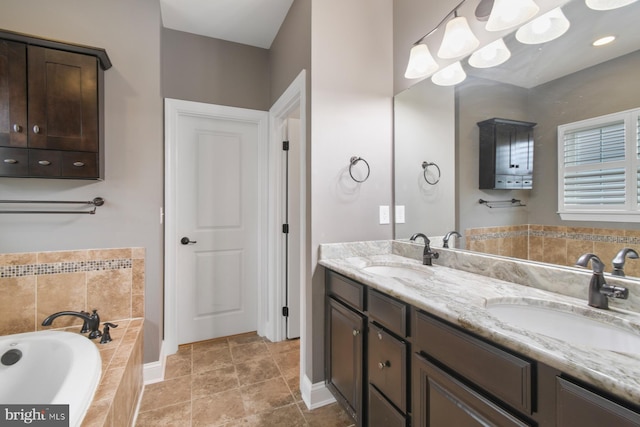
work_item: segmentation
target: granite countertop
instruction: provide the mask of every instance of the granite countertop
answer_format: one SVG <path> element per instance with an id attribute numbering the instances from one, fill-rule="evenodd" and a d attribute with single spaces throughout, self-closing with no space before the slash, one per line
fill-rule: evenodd
<path id="1" fill-rule="evenodd" d="M 468 269 L 475 263 L 494 262 L 491 271 L 515 270 L 521 282 L 528 265 L 508 266 L 500 264 L 510 262 L 504 258 L 483 256 L 482 260 L 472 260 L 473 254 L 437 248 L 441 256 L 440 265 L 434 260 L 434 266 L 424 266 L 418 259 L 422 249 L 420 245 L 382 241 L 348 244 L 320 245 L 319 263 L 325 267 L 394 297 L 510 349 L 541 362 L 631 402 L 640 402 L 640 354 L 623 353 L 570 343 L 541 334 L 528 331 L 497 319 L 487 309 L 488 305 L 502 302 L 546 306 L 553 305 L 566 307 L 570 305 L 571 310 L 640 333 L 640 313 L 628 309 L 629 304 L 635 309 L 635 302 L 626 302 L 621 308 L 610 303 L 610 310 L 593 309 L 587 305 L 586 294 L 590 273 L 574 272 L 569 269 L 558 269 L 558 273 L 567 284 L 565 294 L 471 272 L 443 265 L 451 264 Z M 388 277 L 368 272 L 362 268 L 372 266 L 399 266 L 421 272 L 416 278 Z M 584 290 L 584 298 L 572 297 L 573 288 Z M 549 266 L 533 264 L 532 268 L 554 270 Z M 545 272 L 550 275 L 545 280 L 554 282 L 553 272 Z M 545 275 L 528 273 L 537 277 Z"/>

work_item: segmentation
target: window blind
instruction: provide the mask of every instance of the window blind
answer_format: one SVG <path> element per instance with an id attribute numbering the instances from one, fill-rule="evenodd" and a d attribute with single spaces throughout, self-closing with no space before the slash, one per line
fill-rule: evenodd
<path id="1" fill-rule="evenodd" d="M 574 172 L 569 172 L 565 173 L 564 182 L 564 196 L 565 204 L 572 205 L 625 205 L 625 168 L 616 168 L 612 169 Z"/>
<path id="2" fill-rule="evenodd" d="M 564 138 L 564 157 L 565 167 L 589 164 L 624 160 L 625 156 L 625 131 L 624 120 L 601 127 L 579 130 L 565 133 Z"/>

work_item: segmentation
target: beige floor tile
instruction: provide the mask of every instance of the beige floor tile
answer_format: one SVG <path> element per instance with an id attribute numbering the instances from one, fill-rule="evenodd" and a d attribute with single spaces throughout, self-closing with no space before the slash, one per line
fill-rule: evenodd
<path id="1" fill-rule="evenodd" d="M 185 376 L 179 378 L 167 380 L 146 386 L 145 387 L 143 398 L 140 407 L 140 412 L 143 412 L 179 403 L 191 401 L 191 376 Z"/>
<path id="2" fill-rule="evenodd" d="M 168 406 L 153 410 L 139 413 L 136 423 L 136 427 L 157 427 L 162 426 L 183 427 L 187 427 L 191 425 L 191 402 L 184 402 L 179 404 Z"/>
<path id="3" fill-rule="evenodd" d="M 254 332 L 243 334 L 239 335 L 231 336 L 227 338 L 230 346 L 233 347 L 239 345 L 247 344 L 257 342 L 264 342 L 265 340 Z"/>
<path id="4" fill-rule="evenodd" d="M 192 370 L 194 374 L 205 372 L 211 370 L 219 369 L 233 366 L 230 350 L 229 350 L 228 346 L 213 347 L 207 350 L 203 349 L 197 350 L 194 345 L 192 360 Z"/>
<path id="5" fill-rule="evenodd" d="M 281 373 L 273 359 L 269 358 L 265 358 L 258 361 L 253 361 L 238 363 L 235 365 L 240 385 L 243 386 L 258 383 L 270 379 L 281 377 Z"/>
<path id="6" fill-rule="evenodd" d="M 308 426 L 297 405 L 293 404 L 287 406 L 248 417 L 242 420 L 242 426 L 261 427 L 299 427 Z M 231 427 L 231 423 L 226 426 Z"/>
<path id="7" fill-rule="evenodd" d="M 334 403 L 309 411 L 303 403 L 300 406 L 303 414 L 307 422 L 310 427 L 345 427 L 353 425 L 353 421 L 338 403 Z"/>
<path id="8" fill-rule="evenodd" d="M 192 377 L 192 399 L 195 399 L 207 397 L 217 393 L 233 389 L 238 389 L 240 385 L 238 380 L 238 376 L 236 370 L 233 366 L 229 366 L 214 370 L 207 371 L 199 374 L 194 374 Z"/>
<path id="9" fill-rule="evenodd" d="M 264 382 L 242 387 L 240 388 L 242 395 L 245 409 L 248 414 L 256 414 L 288 405 L 294 402 L 293 397 L 287 385 L 280 376 L 279 378 L 271 379 Z"/>
<path id="10" fill-rule="evenodd" d="M 165 371 L 165 379 L 169 379 L 192 374 L 192 346 L 183 346 L 179 348 L 178 352 L 167 357 Z"/>
<path id="11" fill-rule="evenodd" d="M 204 398 L 193 400 L 193 407 L 192 424 L 194 427 L 215 426 L 220 426 L 235 420 L 245 417 L 246 413 L 243 404 L 243 400 L 239 390 L 230 390 L 230 391 L 214 394 Z"/>
<path id="12" fill-rule="evenodd" d="M 237 364 L 242 362 L 262 360 L 271 357 L 266 344 L 262 341 L 257 341 L 246 344 L 238 345 L 231 345 L 231 354 L 233 358 L 233 362 Z"/>

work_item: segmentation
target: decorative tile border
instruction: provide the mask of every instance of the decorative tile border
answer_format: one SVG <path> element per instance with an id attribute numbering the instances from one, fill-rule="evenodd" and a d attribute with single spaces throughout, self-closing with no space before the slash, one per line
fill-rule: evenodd
<path id="1" fill-rule="evenodd" d="M 58 274 L 97 271 L 127 269 L 131 269 L 133 263 L 132 259 L 116 259 L 112 260 L 97 260 L 33 264 L 0 266 L 0 278 L 6 278 Z"/>
<path id="2" fill-rule="evenodd" d="M 487 240 L 520 237 L 527 237 L 531 236 L 536 237 L 565 239 L 583 241 L 598 242 L 617 243 L 635 245 L 640 245 L 640 237 L 608 235 L 602 234 L 576 233 L 554 230 L 545 230 L 535 229 L 507 231 L 496 231 L 484 233 L 478 231 L 482 229 L 475 228 L 473 234 L 467 232 L 466 237 L 468 241 L 483 241 Z M 490 228 L 495 229 L 495 227 Z"/>

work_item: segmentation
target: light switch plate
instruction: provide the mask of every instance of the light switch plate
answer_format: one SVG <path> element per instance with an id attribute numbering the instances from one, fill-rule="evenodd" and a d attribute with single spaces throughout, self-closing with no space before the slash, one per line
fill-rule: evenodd
<path id="1" fill-rule="evenodd" d="M 389 206 L 385 205 L 381 206 L 379 206 L 379 223 L 382 224 L 389 224 L 390 222 L 390 211 Z"/>
<path id="2" fill-rule="evenodd" d="M 403 205 L 396 205 L 395 208 L 395 222 L 398 224 L 404 224 L 405 222 L 405 206 Z"/>

